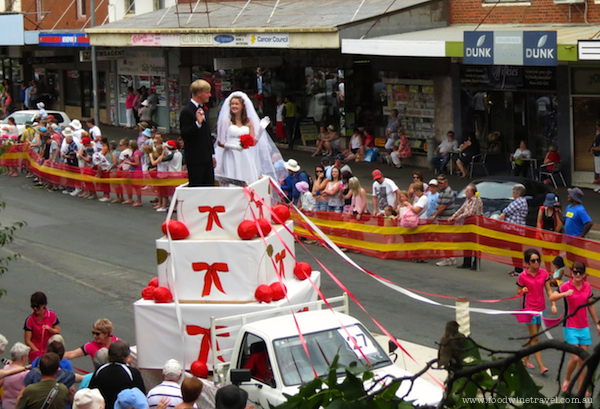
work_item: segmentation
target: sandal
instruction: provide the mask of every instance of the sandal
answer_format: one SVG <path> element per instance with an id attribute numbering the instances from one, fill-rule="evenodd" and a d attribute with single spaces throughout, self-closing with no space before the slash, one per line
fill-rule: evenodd
<path id="1" fill-rule="evenodd" d="M 536 367 L 529 361 L 527 361 L 523 360 L 522 362 L 525 367 L 531 369 Z M 547 368 L 546 369 L 547 371 Z"/>
<path id="2" fill-rule="evenodd" d="M 561 388 L 563 392 L 567 392 L 569 385 L 570 381 L 569 381 L 565 379 L 562 384 L 562 387 Z"/>
<path id="3" fill-rule="evenodd" d="M 131 204 L 134 202 L 131 200 L 127 200 L 122 202 L 123 205 Z"/>
<path id="4" fill-rule="evenodd" d="M 540 373 L 541 375 L 545 375 L 549 370 L 549 369 L 545 367 L 541 369 L 540 368 Z"/>
<path id="5" fill-rule="evenodd" d="M 139 202 L 134 202 L 132 205 L 132 207 L 139 207 L 143 206 L 143 204 Z"/>

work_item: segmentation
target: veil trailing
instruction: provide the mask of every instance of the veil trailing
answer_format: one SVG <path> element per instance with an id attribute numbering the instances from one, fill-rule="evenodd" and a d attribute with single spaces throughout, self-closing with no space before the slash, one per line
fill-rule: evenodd
<path id="1" fill-rule="evenodd" d="M 279 150 L 275 145 L 268 132 L 260 127 L 260 120 L 251 100 L 245 92 L 237 91 L 230 94 L 225 100 L 219 113 L 217 125 L 217 139 L 215 143 L 216 175 L 223 174 L 222 160 L 224 149 L 217 144 L 220 142 L 224 144 L 226 142 L 228 129 L 231 124 L 230 103 L 232 98 L 239 97 L 243 100 L 248 119 L 252 123 L 255 133 L 255 145 L 249 149 L 258 170 L 259 175 L 267 175 L 280 182 L 285 175 L 284 161 Z"/>

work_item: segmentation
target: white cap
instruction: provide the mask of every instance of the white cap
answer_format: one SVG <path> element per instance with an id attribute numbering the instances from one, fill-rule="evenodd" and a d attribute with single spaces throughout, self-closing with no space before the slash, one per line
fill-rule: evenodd
<path id="1" fill-rule="evenodd" d="M 141 104 L 143 106 L 147 106 L 149 105 L 149 101 L 148 100 L 144 100 Z"/>
<path id="2" fill-rule="evenodd" d="M 429 185 L 431 185 L 438 186 L 438 182 L 437 179 L 431 179 L 428 184 Z"/>
<path id="3" fill-rule="evenodd" d="M 182 365 L 178 361 L 174 359 L 170 359 L 164 365 L 162 373 L 164 378 L 170 380 L 177 380 L 181 377 L 182 371 Z"/>
<path id="4" fill-rule="evenodd" d="M 42 102 L 40 102 L 35 105 L 40 109 L 44 108 L 45 106 L 46 105 Z"/>

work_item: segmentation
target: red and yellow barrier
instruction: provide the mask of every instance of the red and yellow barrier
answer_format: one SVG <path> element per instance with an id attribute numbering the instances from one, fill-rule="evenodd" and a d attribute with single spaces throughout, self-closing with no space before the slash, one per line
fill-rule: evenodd
<path id="1" fill-rule="evenodd" d="M 91 168 L 81 168 L 64 164 L 54 163 L 42 159 L 35 151 L 31 150 L 24 144 L 15 144 L 10 147 L 7 152 L 0 156 L 0 166 L 19 168 L 27 168 L 38 177 L 52 183 L 88 190 L 117 193 L 130 193 L 135 190 L 137 194 L 142 186 L 149 186 L 156 187 L 161 195 L 170 195 L 177 186 L 188 182 L 187 172 L 125 171 L 104 172 L 102 177 L 98 177 L 96 171 Z M 149 190 L 141 190 L 142 194 L 155 195 L 157 191 Z"/>

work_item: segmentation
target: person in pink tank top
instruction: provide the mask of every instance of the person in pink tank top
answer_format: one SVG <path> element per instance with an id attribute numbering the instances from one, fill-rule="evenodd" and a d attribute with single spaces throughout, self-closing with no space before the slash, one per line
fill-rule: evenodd
<path id="1" fill-rule="evenodd" d="M 105 318 L 96 320 L 93 327 L 92 333 L 94 340 L 74 350 L 65 353 L 64 358 L 70 360 L 88 355 L 93 359 L 96 353 L 102 348 L 109 348 L 112 343 L 121 340 L 112 334 L 114 328 L 112 322 Z"/>

